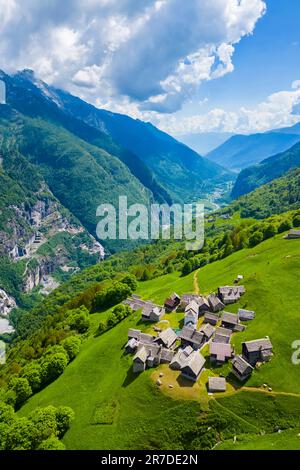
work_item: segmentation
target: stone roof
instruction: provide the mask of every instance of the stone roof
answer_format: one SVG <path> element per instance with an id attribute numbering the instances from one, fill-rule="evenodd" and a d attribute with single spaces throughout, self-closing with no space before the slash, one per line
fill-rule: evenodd
<path id="1" fill-rule="evenodd" d="M 216 343 L 214 342 L 210 344 L 210 354 L 216 356 L 218 361 L 224 361 L 232 356 L 232 347 L 230 344 L 220 343 Z"/>
<path id="2" fill-rule="evenodd" d="M 206 324 L 202 326 L 199 331 L 205 335 L 209 340 L 215 332 L 216 330 L 213 326 L 209 324 Z"/>
<path id="3" fill-rule="evenodd" d="M 198 315 L 199 310 L 199 306 L 195 300 L 191 300 L 193 301 L 189 301 L 191 302 L 186 306 L 185 311 L 186 312 L 192 311 L 193 312 L 197 315 Z"/>
<path id="4" fill-rule="evenodd" d="M 240 320 L 244 321 L 253 320 L 255 317 L 255 312 L 253 311 L 248 310 L 244 309 L 239 309 L 238 312 L 238 316 Z"/>
<path id="5" fill-rule="evenodd" d="M 238 316 L 235 314 L 234 314 L 227 312 L 223 312 L 222 318 L 222 322 L 223 322 L 234 325 L 238 324 Z"/>
<path id="6" fill-rule="evenodd" d="M 222 302 L 217 296 L 216 294 L 210 294 L 208 298 L 209 303 L 212 309 L 215 310 L 222 310 L 225 306 Z"/>
<path id="7" fill-rule="evenodd" d="M 202 344 L 203 340 L 203 333 L 194 329 L 188 327 L 184 327 L 181 332 L 179 336 L 180 339 L 190 342 L 198 346 L 199 346 Z"/>
<path id="8" fill-rule="evenodd" d="M 225 392 L 226 390 L 227 385 L 226 380 L 225 378 L 217 377 L 209 377 L 208 382 L 208 388 L 209 392 Z"/>
<path id="9" fill-rule="evenodd" d="M 187 364 L 183 367 L 182 371 L 189 374 L 190 372 L 197 377 L 200 373 L 204 366 L 205 362 L 205 358 L 199 352 L 195 351 L 189 356 Z"/>
<path id="10" fill-rule="evenodd" d="M 204 316 L 204 319 L 207 320 L 209 319 L 210 320 L 218 321 L 219 320 L 219 316 L 218 313 L 208 312 L 206 312 Z"/>
<path id="11" fill-rule="evenodd" d="M 238 371 L 240 375 L 244 375 L 252 372 L 255 369 L 241 356 L 237 356 L 233 359 L 232 363 L 233 367 Z"/>
<path id="12" fill-rule="evenodd" d="M 134 357 L 133 360 L 134 361 L 138 360 L 144 363 L 145 363 L 149 354 L 148 353 L 147 349 L 145 347 L 141 347 L 137 352 Z"/>
<path id="13" fill-rule="evenodd" d="M 177 335 L 176 334 L 172 328 L 168 328 L 160 333 L 154 341 L 158 341 L 159 340 L 168 348 L 172 346 L 177 339 Z"/>
<path id="14" fill-rule="evenodd" d="M 261 351 L 266 350 L 272 350 L 273 347 L 271 342 L 269 338 L 265 338 L 263 339 L 256 340 L 245 342 L 244 341 L 243 345 L 247 351 L 249 353 Z"/>

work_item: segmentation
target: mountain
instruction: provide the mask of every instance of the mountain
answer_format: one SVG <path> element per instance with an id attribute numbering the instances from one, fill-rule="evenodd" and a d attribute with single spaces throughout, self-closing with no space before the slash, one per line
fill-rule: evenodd
<path id="1" fill-rule="evenodd" d="M 300 122 L 297 123 L 291 127 L 283 128 L 278 129 L 274 131 L 282 134 L 295 134 L 300 135 Z"/>
<path id="2" fill-rule="evenodd" d="M 231 172 L 201 156 L 191 149 L 149 123 L 133 119 L 127 116 L 99 109 L 64 91 L 52 87 L 36 79 L 31 71 L 23 71 L 12 79 L 25 90 L 30 89 L 32 94 L 51 104 L 57 114 L 58 110 L 66 119 L 75 120 L 78 126 L 79 121 L 85 125 L 85 133 L 79 136 L 97 146 L 100 138 L 100 145 L 108 150 L 111 139 L 120 146 L 131 153 L 122 159 L 129 167 L 133 174 L 139 178 L 145 186 L 154 179 L 154 187 L 164 188 L 163 198 L 168 199 L 168 193 L 174 202 L 185 202 L 203 197 L 212 192 L 217 184 L 234 180 Z M 21 96 L 16 101 L 12 95 L 9 102 L 22 112 L 29 112 L 26 102 L 20 107 Z M 43 108 L 33 105 L 39 115 L 43 115 Z M 142 180 L 139 176 L 139 172 L 148 172 Z M 143 169 L 138 171 L 143 164 Z"/>
<path id="3" fill-rule="evenodd" d="M 274 131 L 267 133 L 261 133 L 250 135 L 236 135 L 232 137 L 216 149 L 209 153 L 207 157 L 213 161 L 235 171 L 239 171 L 259 162 L 271 156 L 287 150 L 295 144 L 300 141 L 300 135 L 296 131 L 296 129 L 290 128 L 288 133 L 282 133 Z"/>
<path id="4" fill-rule="evenodd" d="M 235 201 L 227 208 L 223 211 L 231 210 L 236 211 L 241 211 L 241 218 L 248 218 L 252 217 L 256 219 L 263 219 L 272 215 L 281 213 L 289 210 L 298 209 L 300 206 L 300 167 L 288 172 L 281 177 L 270 182 L 241 197 Z"/>
<path id="5" fill-rule="evenodd" d="M 295 168 L 300 166 L 300 142 L 288 150 L 284 152 L 264 160 L 260 163 L 242 171 L 239 175 L 232 191 L 232 197 L 237 198 L 242 195 L 246 194 L 263 185 L 283 175 L 291 169 Z"/>
<path id="6" fill-rule="evenodd" d="M 188 146 L 197 152 L 202 155 L 206 155 L 221 145 L 231 137 L 233 136 L 233 134 L 227 133 L 209 132 L 204 133 L 190 133 L 182 135 L 179 138 L 180 141 Z"/>

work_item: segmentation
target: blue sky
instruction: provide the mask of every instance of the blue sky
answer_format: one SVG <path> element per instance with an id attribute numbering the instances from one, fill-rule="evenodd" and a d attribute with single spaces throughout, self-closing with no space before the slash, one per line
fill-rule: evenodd
<path id="1" fill-rule="evenodd" d="M 223 106 L 229 109 L 242 105 L 246 106 L 261 102 L 269 95 L 278 91 L 289 89 L 292 82 L 300 77 L 300 2 L 296 0 L 267 0 L 267 11 L 263 18 L 257 22 L 253 35 L 243 39 L 236 47 L 234 58 L 235 70 L 220 80 L 208 82 L 201 87 L 200 97 L 208 97 L 211 104 L 215 106 Z"/>
<path id="2" fill-rule="evenodd" d="M 296 113 L 300 103 L 300 36 L 299 32 L 300 0 L 137 0 L 53 0 L 47 3 L 36 0 L 0 0 L 0 68 L 10 72 L 25 68 L 33 68 L 37 77 L 49 83 L 67 90 L 100 107 L 149 121 L 176 136 L 188 133 L 224 132 L 235 133 L 257 132 L 294 124 L 300 120 Z"/>

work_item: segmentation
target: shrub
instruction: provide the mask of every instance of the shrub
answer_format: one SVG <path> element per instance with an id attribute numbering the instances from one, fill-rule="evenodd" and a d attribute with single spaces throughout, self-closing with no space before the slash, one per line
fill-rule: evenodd
<path id="1" fill-rule="evenodd" d="M 56 437 L 54 436 L 52 436 L 45 440 L 39 445 L 38 450 L 45 451 L 62 451 L 66 449 L 65 445 Z"/>
<path id="2" fill-rule="evenodd" d="M 74 411 L 69 407 L 61 406 L 56 409 L 56 418 L 58 437 L 63 437 L 65 433 L 66 433 L 75 417 Z"/>
<path id="3" fill-rule="evenodd" d="M 73 360 L 78 354 L 80 349 L 81 343 L 81 339 L 77 336 L 71 336 L 63 340 L 61 344 L 68 355 L 70 360 Z"/>
<path id="4" fill-rule="evenodd" d="M 293 219 L 293 226 L 297 228 L 300 227 L 300 215 L 296 215 Z"/>
<path id="5" fill-rule="evenodd" d="M 16 396 L 16 406 L 19 407 L 32 395 L 32 390 L 27 379 L 25 378 L 19 377 L 15 377 L 13 378 L 12 378 L 9 384 L 9 388 L 15 392 Z"/>
<path id="6" fill-rule="evenodd" d="M 94 298 L 93 303 L 92 310 L 94 311 L 106 309 L 118 304 L 124 300 L 133 293 L 131 289 L 127 284 L 119 283 L 121 282 L 116 282 L 110 287 L 106 290 L 101 291 L 96 294 Z"/>
<path id="7" fill-rule="evenodd" d="M 264 238 L 263 233 L 259 231 L 257 231 L 253 233 L 249 239 L 249 245 L 250 247 L 254 247 L 262 242 Z"/>
<path id="8" fill-rule="evenodd" d="M 282 221 L 278 228 L 278 233 L 282 233 L 291 229 L 292 227 L 292 223 L 289 219 L 285 219 L 287 220 Z"/>
<path id="9" fill-rule="evenodd" d="M 263 233 L 264 239 L 268 239 L 271 238 L 277 234 L 277 229 L 275 225 L 273 224 L 269 224 L 264 228 Z"/>
<path id="10" fill-rule="evenodd" d="M 86 332 L 88 329 L 90 325 L 89 313 L 86 307 L 82 306 L 80 308 L 72 310 L 68 312 L 67 321 L 67 323 L 72 330 L 76 330 L 77 332 L 82 334 Z"/>
<path id="11" fill-rule="evenodd" d="M 68 362 L 68 358 L 65 354 L 59 353 L 55 353 L 57 354 L 49 355 L 43 357 L 41 362 L 43 383 L 47 384 L 50 383 L 58 378 L 63 372 L 67 366 Z"/>
<path id="12" fill-rule="evenodd" d="M 36 363 L 29 363 L 29 364 L 25 366 L 22 372 L 22 377 L 23 377 L 28 380 L 28 382 L 33 392 L 37 392 L 41 387 L 42 377 L 42 372 L 40 364 Z"/>
<path id="13" fill-rule="evenodd" d="M 136 289 L 137 289 L 138 285 L 136 277 L 133 275 L 127 275 L 122 279 L 122 283 L 125 284 L 127 284 L 130 288 L 133 293 Z"/>

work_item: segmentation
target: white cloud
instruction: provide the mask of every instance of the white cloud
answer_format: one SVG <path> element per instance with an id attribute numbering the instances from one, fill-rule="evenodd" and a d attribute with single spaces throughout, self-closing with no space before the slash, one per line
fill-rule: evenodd
<path id="1" fill-rule="evenodd" d="M 292 89 L 296 90 L 296 89 L 300 88 L 300 80 L 297 80 L 293 81 L 292 85 Z"/>
<path id="2" fill-rule="evenodd" d="M 0 66 L 6 70 L 33 68 L 41 78 L 78 94 L 92 102 L 112 103 L 115 108 L 125 103 L 138 112 L 143 111 L 173 113 L 194 95 L 202 81 L 220 78 L 234 69 L 233 60 L 235 45 L 245 36 L 252 33 L 259 18 L 264 14 L 266 6 L 263 0 L 140 0 L 53 0 L 47 3 L 36 0 L 0 0 Z"/>
<path id="3" fill-rule="evenodd" d="M 179 119 L 175 116 L 170 117 L 166 120 L 164 116 L 160 116 L 159 122 L 159 126 L 166 131 L 176 135 L 181 135 L 189 133 L 218 132 L 241 133 L 247 133 L 262 132 L 278 128 L 291 126 L 300 121 L 300 116 L 297 112 L 299 108 L 300 100 L 300 81 L 296 88 L 294 85 L 290 91 L 282 91 L 271 95 L 263 102 L 252 108 L 248 108 L 242 107 L 236 111 L 227 111 L 219 108 L 211 110 L 208 113 L 190 116 Z"/>

